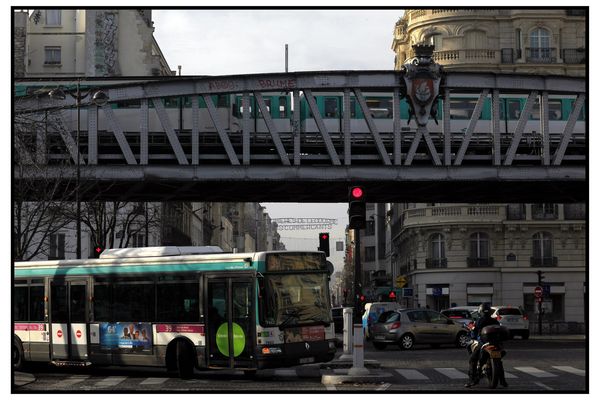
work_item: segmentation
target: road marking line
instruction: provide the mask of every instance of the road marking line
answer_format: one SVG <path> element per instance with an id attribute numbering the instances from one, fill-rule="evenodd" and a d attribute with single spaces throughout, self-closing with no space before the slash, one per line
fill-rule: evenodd
<path id="1" fill-rule="evenodd" d="M 536 385 L 541 387 L 547 390 L 554 390 L 554 389 L 540 382 L 536 382 L 538 381 L 534 382 L 535 385 L 536 383 Z"/>
<path id="2" fill-rule="evenodd" d="M 383 384 L 376 389 L 376 391 L 384 391 L 391 386 L 391 383 L 386 383 L 384 384 Z"/>
<path id="3" fill-rule="evenodd" d="M 533 367 L 514 367 L 514 370 L 515 369 L 538 378 L 556 377 L 557 375 L 553 374 L 549 372 L 543 371 L 537 368 Z"/>
<path id="4" fill-rule="evenodd" d="M 336 387 L 333 385 L 325 385 L 326 389 L 329 391 L 337 391 Z"/>
<path id="5" fill-rule="evenodd" d="M 434 368 L 435 370 L 452 379 L 467 379 L 468 375 L 462 372 L 455 368 Z"/>
<path id="6" fill-rule="evenodd" d="M 560 370 L 566 372 L 574 374 L 581 376 L 586 376 L 586 372 L 587 371 L 576 368 L 569 366 L 553 366 L 552 368 Z"/>
<path id="7" fill-rule="evenodd" d="M 117 376 L 110 376 L 96 383 L 95 386 L 104 387 L 116 386 L 117 385 L 127 379 L 127 377 Z"/>
<path id="8" fill-rule="evenodd" d="M 150 377 L 141 382 L 140 385 L 158 385 L 163 383 L 169 379 L 168 377 Z"/>
<path id="9" fill-rule="evenodd" d="M 297 375 L 296 370 L 294 369 L 278 369 L 274 371 L 274 375 L 289 377 L 296 377 Z"/>
<path id="10" fill-rule="evenodd" d="M 510 373 L 505 371 L 504 374 L 506 376 L 504 377 L 508 379 L 512 379 L 519 378 L 513 374 Z"/>
<path id="11" fill-rule="evenodd" d="M 428 380 L 429 378 L 425 375 L 418 371 L 414 369 L 396 369 L 395 371 L 401 375 L 406 379 L 413 380 Z"/>
<path id="12" fill-rule="evenodd" d="M 89 378 L 90 378 L 90 375 L 73 375 L 51 386 L 53 387 L 51 388 L 68 387 L 84 381 Z"/>

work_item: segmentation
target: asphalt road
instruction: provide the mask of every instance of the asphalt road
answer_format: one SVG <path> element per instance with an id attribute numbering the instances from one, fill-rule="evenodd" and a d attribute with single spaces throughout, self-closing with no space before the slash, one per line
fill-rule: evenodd
<path id="1" fill-rule="evenodd" d="M 315 364 L 283 369 L 259 371 L 255 377 L 247 377 L 240 371 L 198 371 L 192 380 L 182 380 L 160 369 L 148 368 L 137 369 L 116 367 L 104 368 L 59 368 L 43 365 L 38 365 L 24 372 L 17 372 L 15 377 L 20 386 L 13 386 L 13 392 L 105 392 L 109 391 L 154 392 L 233 392 L 237 391 L 254 392 L 352 391 L 453 392 L 491 391 L 482 383 L 473 390 L 462 387 L 467 379 L 467 350 L 448 346 L 433 348 L 429 346 L 416 346 L 413 350 L 403 351 L 393 345 L 383 351 L 375 350 L 368 341 L 365 348 L 365 358 L 378 361 L 381 368 L 369 370 L 382 378 L 372 383 L 348 383 L 336 385 L 321 384 L 322 374 L 346 374 L 348 369 L 338 366 L 334 369 Z M 506 343 L 507 356 L 503 359 L 509 387 L 496 390 L 511 392 L 585 392 L 587 388 L 586 365 L 586 342 L 579 340 L 534 340 L 524 341 L 516 339 Z"/>

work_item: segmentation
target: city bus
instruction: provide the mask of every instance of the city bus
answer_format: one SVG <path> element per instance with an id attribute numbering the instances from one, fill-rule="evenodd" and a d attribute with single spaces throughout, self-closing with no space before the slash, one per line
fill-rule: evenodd
<path id="1" fill-rule="evenodd" d="M 248 253 L 225 253 L 214 247 L 169 247 L 106 249 L 98 259 L 22 262 L 14 264 L 13 311 L 13 366 L 17 370 L 29 362 L 46 362 L 61 366 L 115 365 L 126 366 L 159 366 L 178 373 L 182 378 L 190 378 L 196 369 L 240 369 L 250 375 L 261 369 L 331 361 L 336 351 L 328 283 L 331 266 L 323 252 L 275 251 Z"/>

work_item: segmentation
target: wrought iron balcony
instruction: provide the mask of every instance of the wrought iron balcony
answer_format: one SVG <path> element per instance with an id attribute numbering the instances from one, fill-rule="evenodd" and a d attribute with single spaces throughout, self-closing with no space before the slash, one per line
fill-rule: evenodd
<path id="1" fill-rule="evenodd" d="M 494 259 L 492 257 L 482 258 L 473 258 L 469 257 L 468 259 L 467 257 L 467 266 L 471 268 L 472 267 L 493 267 L 494 263 Z"/>
<path id="2" fill-rule="evenodd" d="M 586 49 L 582 47 L 579 48 L 566 48 L 562 50 L 563 54 L 562 53 L 563 62 L 566 64 L 586 64 Z"/>
<path id="3" fill-rule="evenodd" d="M 531 257 L 530 259 L 530 263 L 531 267 L 556 267 L 558 263 L 557 262 L 557 257 Z"/>
<path id="4" fill-rule="evenodd" d="M 526 62 L 531 63 L 547 64 L 548 63 L 556 63 L 556 48 L 526 48 Z"/>
<path id="5" fill-rule="evenodd" d="M 426 261 L 426 268 L 431 269 L 443 268 L 447 268 L 447 258 L 435 259 L 427 258 Z"/>

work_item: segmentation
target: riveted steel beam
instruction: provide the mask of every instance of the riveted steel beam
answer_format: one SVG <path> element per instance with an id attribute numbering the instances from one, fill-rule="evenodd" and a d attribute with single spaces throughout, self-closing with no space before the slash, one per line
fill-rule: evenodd
<path id="1" fill-rule="evenodd" d="M 386 149 L 381 139 L 381 137 L 371 115 L 370 110 L 366 102 L 361 90 L 358 88 L 354 88 L 354 92 L 357 100 L 360 106 L 366 122 L 375 142 L 377 150 L 382 160 L 385 165 L 391 165 L 390 159 Z"/>
<path id="2" fill-rule="evenodd" d="M 138 164 L 134 156 L 128 143 L 121 127 L 113 112 L 109 105 L 105 105 L 101 107 L 110 125 L 114 135 L 125 158 L 128 164 Z"/>
<path id="3" fill-rule="evenodd" d="M 206 104 L 208 112 L 215 127 L 218 133 L 220 140 L 223 145 L 228 156 L 229 160 L 232 165 L 239 165 L 240 163 L 238 158 L 228 137 L 222 124 L 213 102 L 210 96 L 206 94 L 202 94 L 203 98 Z"/>
<path id="4" fill-rule="evenodd" d="M 159 98 L 152 98 L 151 100 L 159 120 L 166 134 L 172 148 L 178 161 L 182 165 L 187 165 L 188 161 L 184 153 L 180 143 L 176 134 L 171 124 L 161 99 Z"/>
<path id="5" fill-rule="evenodd" d="M 488 89 L 484 89 L 480 95 L 472 114 L 462 142 L 461 146 L 458 151 L 456 157 L 454 161 L 454 165 L 461 165 L 467 148 L 470 142 L 473 132 L 475 128 L 476 124 L 480 117 L 484 102 L 488 95 L 489 91 Z"/>
<path id="6" fill-rule="evenodd" d="M 516 127 L 513 136 L 510 147 L 507 151 L 504 165 L 511 165 L 515 157 L 516 152 L 518 147 L 521 140 L 525 125 L 531 114 L 535 100 L 538 95 L 538 91 L 532 91 L 529 95 L 522 111 Z"/>
<path id="7" fill-rule="evenodd" d="M 283 165 L 290 165 L 289 157 L 288 156 L 281 141 L 279 134 L 273 122 L 272 118 L 261 93 L 259 92 L 253 92 L 258 106 L 262 114 L 265 123 L 270 133 L 272 139 L 277 151 Z"/>
<path id="8" fill-rule="evenodd" d="M 564 157 L 565 152 L 569 142 L 571 139 L 575 123 L 580 114 L 586 98 L 585 94 L 579 94 L 574 104 L 568 120 L 562 135 L 561 141 L 553 157 L 552 165 L 560 165 Z"/>
<path id="9" fill-rule="evenodd" d="M 333 165 L 341 165 L 339 158 L 332 141 L 330 136 L 324 124 L 319 110 L 311 90 L 305 90 L 304 92 L 306 100 L 313 115 L 313 117 L 325 144 L 328 153 L 332 161 Z"/>

